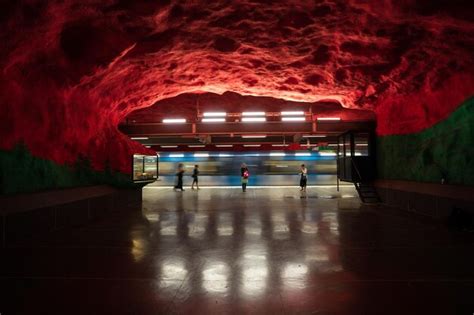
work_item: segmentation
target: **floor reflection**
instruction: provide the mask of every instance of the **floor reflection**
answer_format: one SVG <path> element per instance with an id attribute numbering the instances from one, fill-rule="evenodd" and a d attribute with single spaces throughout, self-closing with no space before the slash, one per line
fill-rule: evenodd
<path id="1" fill-rule="evenodd" d="M 158 252 L 150 252 L 156 262 L 158 271 L 156 275 L 160 290 L 168 292 L 176 289 L 189 294 L 193 292 L 205 292 L 209 297 L 214 294 L 226 296 L 231 295 L 250 300 L 256 299 L 263 294 L 275 289 L 279 289 L 290 292 L 304 288 L 311 273 L 338 272 L 342 270 L 338 253 L 338 217 L 335 211 L 319 207 L 315 208 L 308 200 L 281 198 L 282 203 L 275 207 L 271 199 L 259 200 L 257 194 L 226 200 L 220 196 L 209 196 L 202 192 L 191 192 L 191 196 L 179 193 L 174 196 L 175 204 L 144 213 L 155 236 L 154 241 L 156 247 L 175 246 L 172 256 Z M 141 240 L 134 240 L 134 255 L 137 259 L 144 254 L 140 252 Z"/>

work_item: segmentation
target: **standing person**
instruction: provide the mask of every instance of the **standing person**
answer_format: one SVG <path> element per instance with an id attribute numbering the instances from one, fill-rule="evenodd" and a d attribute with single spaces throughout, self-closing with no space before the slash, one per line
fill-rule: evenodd
<path id="1" fill-rule="evenodd" d="M 308 173 L 307 169 L 304 164 L 302 164 L 300 170 L 300 191 L 306 191 L 307 181 L 307 173 Z"/>
<path id="2" fill-rule="evenodd" d="M 178 166 L 178 169 L 176 174 L 177 178 L 177 184 L 174 188 L 175 190 L 179 189 L 182 191 L 184 191 L 183 186 L 183 179 L 184 171 L 185 173 L 184 167 L 182 163 L 181 162 Z"/>
<path id="3" fill-rule="evenodd" d="M 191 188 L 192 189 L 194 190 L 194 186 L 196 183 L 197 190 L 199 190 L 198 178 L 199 172 L 199 165 L 195 165 L 194 168 L 192 176 L 193 180 Z"/>
<path id="4" fill-rule="evenodd" d="M 244 163 L 242 163 L 241 168 L 241 180 L 242 188 L 243 192 L 246 192 L 246 188 L 248 183 L 249 173 L 249 171 L 247 165 Z"/>

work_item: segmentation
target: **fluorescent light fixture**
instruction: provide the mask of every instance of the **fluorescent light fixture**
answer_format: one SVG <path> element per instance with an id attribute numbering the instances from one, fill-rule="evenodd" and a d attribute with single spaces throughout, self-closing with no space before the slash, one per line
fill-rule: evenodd
<path id="1" fill-rule="evenodd" d="M 281 114 L 283 116 L 289 116 L 304 115 L 304 111 L 282 111 Z"/>
<path id="2" fill-rule="evenodd" d="M 320 121 L 339 121 L 342 119 L 339 117 L 318 117 L 317 120 Z"/>
<path id="3" fill-rule="evenodd" d="M 282 121 L 294 122 L 295 121 L 304 121 L 307 119 L 304 117 L 282 117 Z"/>
<path id="4" fill-rule="evenodd" d="M 203 117 L 202 122 L 206 123 L 219 122 L 225 122 L 225 118 L 204 118 Z"/>
<path id="5" fill-rule="evenodd" d="M 209 154 L 207 153 L 196 153 L 195 152 L 194 157 L 209 157 Z"/>
<path id="6" fill-rule="evenodd" d="M 317 146 L 317 144 L 299 144 L 302 146 L 310 147 L 311 146 Z"/>
<path id="7" fill-rule="evenodd" d="M 147 148 L 151 148 L 151 146 L 149 145 L 144 146 Z"/>
<path id="8" fill-rule="evenodd" d="M 174 158 L 180 158 L 184 157 L 184 154 L 169 154 L 169 157 Z"/>
<path id="9" fill-rule="evenodd" d="M 304 138 L 322 138 L 327 137 L 327 135 L 303 135 Z"/>
<path id="10" fill-rule="evenodd" d="M 368 146 L 368 144 L 366 143 L 355 143 L 356 146 Z"/>
<path id="11" fill-rule="evenodd" d="M 242 122 L 265 122 L 266 120 L 266 118 L 264 117 L 244 117 L 243 119 L 242 117 Z"/>
<path id="12" fill-rule="evenodd" d="M 204 145 L 188 145 L 189 148 L 203 148 L 206 146 Z"/>
<path id="13" fill-rule="evenodd" d="M 335 144 L 329 144 L 327 146 L 332 147 L 336 147 L 339 145 Z"/>
<path id="14" fill-rule="evenodd" d="M 282 152 L 272 152 L 271 151 L 270 156 L 286 156 L 286 154 Z"/>
<path id="15" fill-rule="evenodd" d="M 223 148 L 228 148 L 233 147 L 233 145 L 225 144 L 221 145 L 215 145 L 216 147 Z"/>
<path id="16" fill-rule="evenodd" d="M 242 146 L 247 147 L 259 147 L 262 145 L 258 144 L 245 144 Z"/>
<path id="17" fill-rule="evenodd" d="M 131 137 L 132 140 L 147 140 L 150 138 L 146 137 Z"/>
<path id="18" fill-rule="evenodd" d="M 287 144 L 272 144 L 272 147 L 286 147 L 290 145 Z"/>
<path id="19" fill-rule="evenodd" d="M 222 157 L 231 157 L 235 155 L 231 154 L 225 153 L 221 153 L 217 156 Z"/>
<path id="20" fill-rule="evenodd" d="M 162 123 L 185 123 L 186 121 L 186 119 L 182 118 L 176 118 L 174 119 L 163 119 Z"/>
<path id="21" fill-rule="evenodd" d="M 164 148 L 176 148 L 179 146 L 175 145 L 162 145 L 159 147 Z"/>
<path id="22" fill-rule="evenodd" d="M 242 112 L 242 116 L 265 116 L 265 112 Z"/>
<path id="23" fill-rule="evenodd" d="M 264 135 L 243 135 L 240 137 L 245 138 L 265 138 L 268 136 Z"/>
<path id="24" fill-rule="evenodd" d="M 295 153 L 295 156 L 311 156 L 311 153 L 303 152 L 299 152 Z"/>
<path id="25" fill-rule="evenodd" d="M 206 112 L 202 114 L 204 115 L 202 116 L 207 117 L 224 117 L 228 114 L 225 112 Z"/>
<path id="26" fill-rule="evenodd" d="M 319 155 L 322 156 L 336 156 L 336 153 L 332 152 L 319 152 Z"/>

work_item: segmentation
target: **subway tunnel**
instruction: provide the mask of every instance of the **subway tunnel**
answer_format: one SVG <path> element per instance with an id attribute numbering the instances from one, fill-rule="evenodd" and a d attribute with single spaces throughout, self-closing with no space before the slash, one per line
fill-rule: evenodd
<path id="1" fill-rule="evenodd" d="M 474 237 L 474 4 L 466 0 L 427 0 L 201 1 L 95 0 L 75 1 L 8 0 L 0 2 L 0 234 L 0 314 L 190 314 L 315 314 L 472 314 L 474 310 Z"/>

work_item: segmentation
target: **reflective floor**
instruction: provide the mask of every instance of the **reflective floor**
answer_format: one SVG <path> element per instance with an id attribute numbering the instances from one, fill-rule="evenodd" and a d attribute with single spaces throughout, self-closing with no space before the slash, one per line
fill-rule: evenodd
<path id="1" fill-rule="evenodd" d="M 0 314 L 9 314 L 472 314 L 474 310 L 474 234 L 449 231 L 443 227 L 392 209 L 360 205 L 353 188 L 344 188 L 337 194 L 334 187 L 311 188 L 302 196 L 297 187 L 275 188 L 249 188 L 245 194 L 236 188 L 207 188 L 196 191 L 174 192 L 169 188 L 151 187 L 144 189 L 143 209 L 128 215 L 118 214 L 90 224 L 86 227 L 63 231 L 15 244 L 0 250 Z"/>

